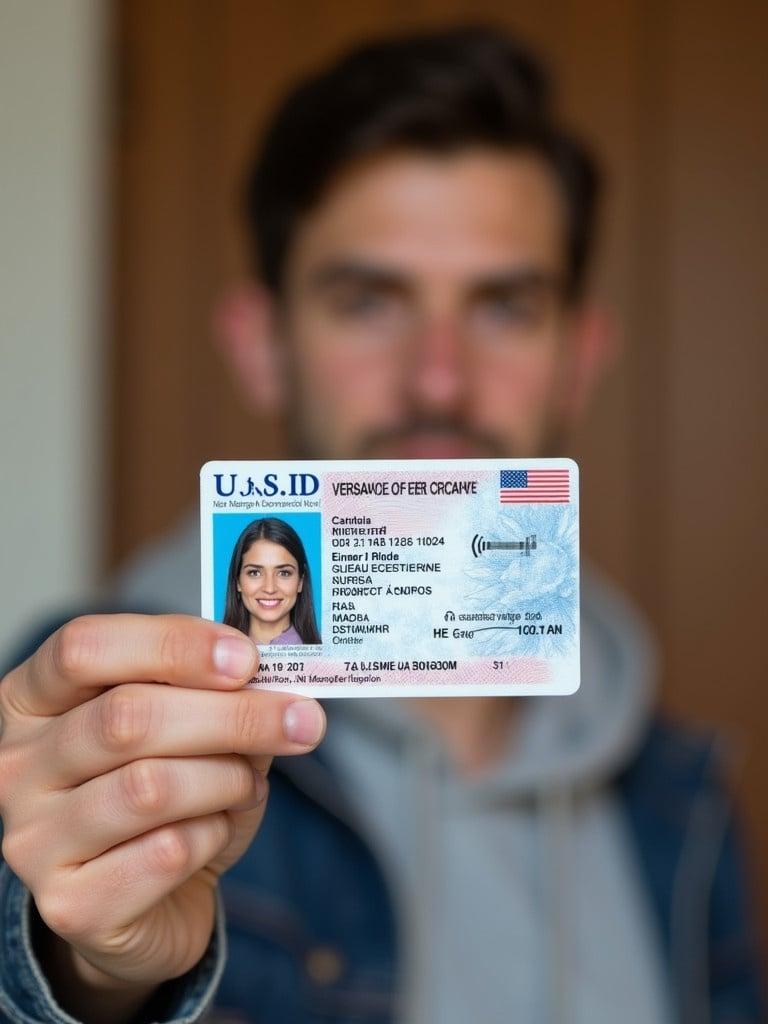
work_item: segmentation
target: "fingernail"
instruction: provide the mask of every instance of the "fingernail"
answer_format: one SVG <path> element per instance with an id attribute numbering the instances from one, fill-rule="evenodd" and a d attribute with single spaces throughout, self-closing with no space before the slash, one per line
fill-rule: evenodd
<path id="1" fill-rule="evenodd" d="M 223 675 L 236 679 L 243 679 L 251 675 L 255 663 L 256 649 L 253 643 L 245 636 L 240 637 L 230 635 L 220 637 L 215 643 L 213 651 L 213 660 L 216 670 Z"/>
<path id="2" fill-rule="evenodd" d="M 286 708 L 283 718 L 284 734 L 290 741 L 304 745 L 315 745 L 322 737 L 325 727 L 325 715 L 319 704 L 315 700 L 308 699 L 294 701 Z"/>

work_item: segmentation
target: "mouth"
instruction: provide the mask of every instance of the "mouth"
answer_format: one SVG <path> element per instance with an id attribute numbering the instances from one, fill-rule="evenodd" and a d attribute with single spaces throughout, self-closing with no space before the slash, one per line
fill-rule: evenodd
<path id="1" fill-rule="evenodd" d="M 261 607 L 267 609 L 271 609 L 277 607 L 281 603 L 282 599 L 277 598 L 275 599 L 257 599 L 257 604 Z"/>

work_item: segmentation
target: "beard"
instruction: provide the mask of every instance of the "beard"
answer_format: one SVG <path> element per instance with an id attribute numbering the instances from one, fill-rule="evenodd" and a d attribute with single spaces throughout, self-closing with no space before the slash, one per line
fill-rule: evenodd
<path id="1" fill-rule="evenodd" d="M 457 455 L 445 454 L 445 458 L 456 457 L 495 458 L 504 457 L 505 443 L 489 433 L 475 429 L 457 417 L 426 417 L 414 412 L 407 420 L 392 427 L 371 430 L 362 435 L 355 446 L 357 458 L 382 459 L 390 457 L 419 457 L 419 450 L 453 453 Z"/>
<path id="2" fill-rule="evenodd" d="M 544 435 L 533 447 L 524 446 L 513 438 L 500 436 L 474 427 L 459 416 L 441 417 L 425 416 L 413 411 L 406 420 L 394 426 L 366 429 L 343 451 L 334 450 L 294 414 L 285 425 L 291 451 L 299 458 L 320 459 L 349 458 L 375 460 L 391 458 L 430 458 L 433 451 L 438 458 L 478 458 L 513 459 L 564 456 L 566 431 L 562 422 L 554 420 L 546 424 Z"/>

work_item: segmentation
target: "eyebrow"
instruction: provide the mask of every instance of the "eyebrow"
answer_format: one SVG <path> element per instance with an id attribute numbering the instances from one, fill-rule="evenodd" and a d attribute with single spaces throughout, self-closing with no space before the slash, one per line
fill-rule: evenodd
<path id="1" fill-rule="evenodd" d="M 470 287 L 472 292 L 487 293 L 518 291 L 555 290 L 560 291 L 563 286 L 563 277 L 556 272 L 538 267 L 529 266 L 499 271 L 480 276 L 473 281 Z"/>
<path id="2" fill-rule="evenodd" d="M 353 258 L 336 260 L 321 267 L 309 278 L 310 288 L 320 291 L 347 284 L 364 284 L 384 290 L 406 292 L 413 289 L 414 281 L 413 277 L 396 268 L 383 264 Z M 564 287 L 563 275 L 547 268 L 529 265 L 504 268 L 479 275 L 468 282 L 468 291 L 475 294 L 517 291 L 552 290 L 560 292 Z"/>
<path id="3" fill-rule="evenodd" d="M 243 569 L 251 567 L 260 569 L 265 567 L 264 565 L 257 563 L 252 563 L 251 562 L 243 564 Z M 282 563 L 274 566 L 273 567 L 277 569 L 286 568 L 293 569 L 297 567 L 290 563 Z"/>
<path id="4" fill-rule="evenodd" d="M 356 259 L 341 259 L 322 265 L 309 279 L 310 287 L 319 291 L 326 290 L 341 285 L 357 283 L 363 283 L 384 289 L 406 291 L 412 286 L 409 276 L 401 271 L 387 265 Z"/>

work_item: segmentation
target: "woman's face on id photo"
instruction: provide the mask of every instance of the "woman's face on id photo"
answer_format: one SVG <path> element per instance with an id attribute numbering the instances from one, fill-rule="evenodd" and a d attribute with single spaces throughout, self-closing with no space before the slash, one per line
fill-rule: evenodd
<path id="1" fill-rule="evenodd" d="M 244 555 L 238 579 L 238 589 L 246 609 L 255 618 L 268 623 L 278 622 L 291 611 L 304 584 L 296 560 L 287 549 L 272 541 L 261 539 L 254 542 Z"/>

